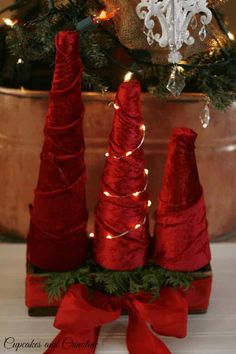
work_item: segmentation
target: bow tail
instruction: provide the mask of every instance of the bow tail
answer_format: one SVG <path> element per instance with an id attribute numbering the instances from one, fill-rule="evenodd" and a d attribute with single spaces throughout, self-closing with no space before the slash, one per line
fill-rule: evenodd
<path id="1" fill-rule="evenodd" d="M 93 330 L 78 334 L 79 333 L 74 333 L 62 331 L 58 334 L 48 348 L 43 354 L 94 354 L 96 350 L 96 347 L 98 340 L 100 329 L 100 327 L 98 327 Z"/>
<path id="2" fill-rule="evenodd" d="M 142 354 L 146 353 L 151 354 L 171 354 L 168 348 L 164 343 L 164 342 L 151 332 L 146 323 L 138 314 L 133 308 L 129 313 L 129 321 L 128 325 L 126 341 L 127 341 L 127 346 L 130 354 Z"/>

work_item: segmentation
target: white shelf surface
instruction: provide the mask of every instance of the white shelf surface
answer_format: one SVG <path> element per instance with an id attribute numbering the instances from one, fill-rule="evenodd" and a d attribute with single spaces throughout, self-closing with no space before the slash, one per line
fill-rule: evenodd
<path id="1" fill-rule="evenodd" d="M 164 342 L 168 345 L 172 354 L 236 354 L 236 244 L 211 244 L 213 258 L 212 263 L 214 276 L 213 285 L 213 289 L 210 307 L 208 313 L 204 315 L 193 315 L 189 316 L 188 327 L 188 335 L 186 339 L 163 338 Z M 25 257 L 26 250 L 25 245 L 19 244 L 8 244 L 0 243 L 0 354 L 10 353 L 24 353 L 31 354 L 44 352 L 43 346 L 47 343 L 50 343 L 58 332 L 53 326 L 53 317 L 32 318 L 28 316 L 24 301 Z M 128 354 L 125 342 L 125 336 L 127 321 L 126 317 L 103 327 L 100 336 L 96 354 Z M 16 343 L 29 343 L 33 340 L 41 344 L 42 348 L 26 349 L 19 348 L 16 352 L 14 348 L 10 349 L 4 348 L 4 342 L 6 337 L 14 337 Z"/>

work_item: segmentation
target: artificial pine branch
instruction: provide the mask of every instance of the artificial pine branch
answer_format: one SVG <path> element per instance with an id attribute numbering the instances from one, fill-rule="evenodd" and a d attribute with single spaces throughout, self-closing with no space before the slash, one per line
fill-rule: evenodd
<path id="1" fill-rule="evenodd" d="M 151 263 L 141 268 L 131 271 L 113 271 L 104 269 L 89 261 L 88 264 L 76 270 L 62 273 L 49 273 L 45 282 L 45 288 L 48 294 L 50 301 L 57 300 L 66 292 L 71 285 L 79 283 L 87 286 L 92 289 L 96 289 L 110 295 L 122 296 L 127 293 L 135 294 L 143 290 L 151 293 L 154 297 L 158 296 L 161 289 L 166 286 L 170 286 L 174 288 L 180 288 L 187 289 L 195 277 L 197 273 L 175 272 L 162 269 Z M 204 273 L 201 277 L 205 277 Z"/>

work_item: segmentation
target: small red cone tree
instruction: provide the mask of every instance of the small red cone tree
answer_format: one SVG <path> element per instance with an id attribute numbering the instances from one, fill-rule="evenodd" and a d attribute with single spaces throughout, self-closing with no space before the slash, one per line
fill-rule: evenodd
<path id="1" fill-rule="evenodd" d="M 82 63 L 80 58 L 79 37 L 78 32 L 60 32 L 56 37 L 56 63 L 51 91 L 49 108 L 44 133 L 45 137 L 41 155 L 41 163 L 37 187 L 35 193 L 34 204 L 31 210 L 31 222 L 28 237 L 28 261 L 37 267 L 51 271 L 66 271 L 79 267 L 85 260 L 87 251 L 86 232 L 87 215 L 85 191 L 85 174 L 83 125 L 84 107 L 81 96 Z"/>
<path id="2" fill-rule="evenodd" d="M 169 270 L 184 271 L 192 271 L 197 270 L 209 264 L 211 258 L 209 245 L 208 226 L 203 191 L 200 183 L 195 155 L 195 142 L 197 134 L 189 128 L 175 128 L 169 146 L 168 155 L 164 173 L 162 188 L 158 200 L 159 204 L 156 213 L 156 223 L 154 233 L 154 245 L 153 260 L 160 266 Z"/>
<path id="3" fill-rule="evenodd" d="M 113 270 L 131 270 L 144 265 L 147 259 L 147 252 L 149 244 L 148 221 L 147 215 L 148 211 L 147 176 L 148 172 L 145 168 L 144 153 L 143 145 L 145 134 L 145 129 L 141 113 L 140 95 L 141 91 L 139 82 L 134 80 L 120 84 L 115 101 L 115 113 L 113 127 L 109 141 L 109 150 L 107 154 L 107 160 L 102 178 L 98 205 L 95 211 L 95 234 L 90 235 L 94 236 L 93 253 L 94 260 L 102 267 Z"/>

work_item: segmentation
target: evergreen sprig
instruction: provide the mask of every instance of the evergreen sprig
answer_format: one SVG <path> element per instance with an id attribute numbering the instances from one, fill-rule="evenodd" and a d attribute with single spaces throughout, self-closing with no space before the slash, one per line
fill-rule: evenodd
<path id="1" fill-rule="evenodd" d="M 56 272 L 47 274 L 47 279 L 45 283 L 45 288 L 49 297 L 49 301 L 60 299 L 63 294 L 67 291 L 70 286 L 77 283 L 86 285 L 90 288 L 99 290 L 107 294 L 112 295 L 121 296 L 127 293 L 135 294 L 142 290 L 149 292 L 155 297 L 157 297 L 162 287 L 168 286 L 187 289 L 194 278 L 195 273 L 181 272 L 177 272 L 165 270 L 151 263 L 141 268 L 130 271 L 113 271 L 104 269 L 91 262 L 86 265 L 76 270 L 59 273 Z"/>

